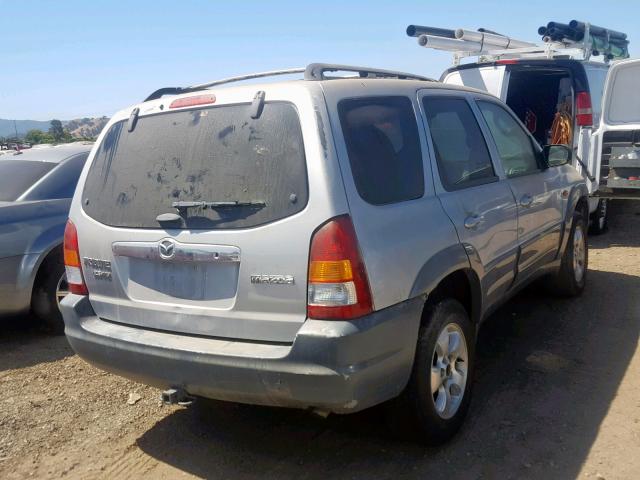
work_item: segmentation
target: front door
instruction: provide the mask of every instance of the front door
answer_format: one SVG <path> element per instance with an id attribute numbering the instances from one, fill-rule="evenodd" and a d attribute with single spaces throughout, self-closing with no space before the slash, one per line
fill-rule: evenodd
<path id="1" fill-rule="evenodd" d="M 487 308 L 501 299 L 514 280 L 517 251 L 517 211 L 515 201 L 507 181 L 496 175 L 494 166 L 484 137 L 466 97 L 459 94 L 454 95 L 435 92 L 422 95 L 421 103 L 426 117 L 433 157 L 437 160 L 432 163 L 439 198 L 445 211 L 454 224 L 458 235 L 476 269 L 481 270 L 481 280 Z"/>
<path id="2" fill-rule="evenodd" d="M 556 257 L 560 242 L 566 199 L 564 189 L 566 182 L 562 169 L 548 168 L 542 164 L 542 157 L 538 146 L 514 115 L 501 105 L 496 102 L 488 100 L 478 100 L 477 104 L 494 141 L 496 152 L 499 157 L 510 187 L 517 203 L 518 217 L 518 240 L 520 251 L 518 262 L 518 281 L 525 279 Z"/>

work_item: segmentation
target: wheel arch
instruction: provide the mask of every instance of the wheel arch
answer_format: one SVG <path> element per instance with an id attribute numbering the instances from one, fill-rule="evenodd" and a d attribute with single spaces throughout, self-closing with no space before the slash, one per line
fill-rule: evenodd
<path id="1" fill-rule="evenodd" d="M 463 244 L 457 244 L 446 248 L 435 254 L 427 261 L 421 269 L 412 288 L 412 297 L 420 295 L 426 295 L 426 307 L 444 298 L 453 298 L 457 300 L 463 305 L 474 325 L 480 323 L 482 308 L 482 290 L 480 276 L 473 268 Z"/>
<path id="2" fill-rule="evenodd" d="M 63 258 L 63 246 L 61 242 L 60 244 L 53 245 L 39 256 L 38 261 L 34 266 L 33 271 L 36 273 L 32 276 L 31 295 L 32 300 L 37 288 L 43 281 L 51 264 L 55 261 L 56 258 Z"/>

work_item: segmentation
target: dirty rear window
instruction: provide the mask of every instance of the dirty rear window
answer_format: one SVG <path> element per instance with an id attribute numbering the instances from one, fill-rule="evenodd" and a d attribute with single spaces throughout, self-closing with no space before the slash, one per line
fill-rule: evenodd
<path id="1" fill-rule="evenodd" d="M 292 215 L 305 208 L 308 197 L 307 176 L 301 128 L 295 106 L 285 102 L 267 102 L 259 118 L 251 119 L 251 104 L 233 105 L 158 114 L 139 118 L 133 131 L 129 133 L 127 121 L 115 123 L 106 134 L 96 153 L 85 183 L 82 200 L 84 209 L 89 216 L 109 226 L 143 228 L 159 228 L 160 224 L 155 218 L 161 213 L 180 213 L 171 205 L 175 202 L 238 202 L 245 205 L 210 208 L 192 207 L 181 210 L 181 227 L 191 229 L 220 229 L 253 227 Z"/>

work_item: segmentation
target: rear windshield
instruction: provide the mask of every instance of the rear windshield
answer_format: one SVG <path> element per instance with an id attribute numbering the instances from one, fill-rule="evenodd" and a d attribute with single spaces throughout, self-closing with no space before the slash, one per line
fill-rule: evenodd
<path id="1" fill-rule="evenodd" d="M 161 226 L 155 217 L 165 213 L 180 213 L 183 218 L 180 227 L 192 229 L 246 228 L 274 221 L 297 213 L 305 207 L 308 197 L 306 168 L 301 129 L 296 109 L 292 104 L 281 102 L 267 102 L 259 118 L 251 119 L 251 104 L 234 105 L 165 113 L 139 118 L 133 132 L 128 132 L 128 121 L 116 122 L 106 134 L 96 153 L 85 183 L 82 201 L 87 214 L 102 223 L 116 227 L 157 228 Z M 204 208 L 200 206 L 177 209 L 171 205 L 175 202 L 226 202 L 221 206 Z M 224 205 L 230 202 L 239 202 L 238 206 Z"/>
<path id="2" fill-rule="evenodd" d="M 14 201 L 41 178 L 57 165 L 51 162 L 42 162 L 18 160 L 0 160 L 0 201 Z"/>

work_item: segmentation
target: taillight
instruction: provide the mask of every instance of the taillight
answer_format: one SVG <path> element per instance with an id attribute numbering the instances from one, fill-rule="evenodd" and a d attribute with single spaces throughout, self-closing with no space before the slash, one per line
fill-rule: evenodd
<path id="1" fill-rule="evenodd" d="M 79 252 L 77 232 L 75 225 L 68 219 L 65 229 L 63 243 L 64 261 L 68 286 L 71 293 L 82 295 L 87 295 L 88 291 L 84 282 Z"/>
<path id="2" fill-rule="evenodd" d="M 170 103 L 169 108 L 180 108 L 184 107 L 211 104 L 215 103 L 216 99 L 216 96 L 212 94 L 208 95 L 199 95 L 181 98 L 175 100 Z"/>
<path id="3" fill-rule="evenodd" d="M 504 60 L 500 60 L 496 61 L 496 64 L 501 65 L 508 65 L 517 64 L 518 62 L 518 60 L 514 59 L 502 59 Z"/>
<path id="4" fill-rule="evenodd" d="M 350 217 L 345 215 L 333 218 L 318 229 L 312 239 L 310 253 L 308 284 L 308 317 L 318 319 L 338 319 L 345 320 L 357 318 L 372 312 L 372 300 L 366 270 L 359 251 L 356 235 Z"/>
<path id="5" fill-rule="evenodd" d="M 576 121 L 578 126 L 593 126 L 593 117 L 592 106 L 590 96 L 588 92 L 578 92 L 576 95 Z"/>

